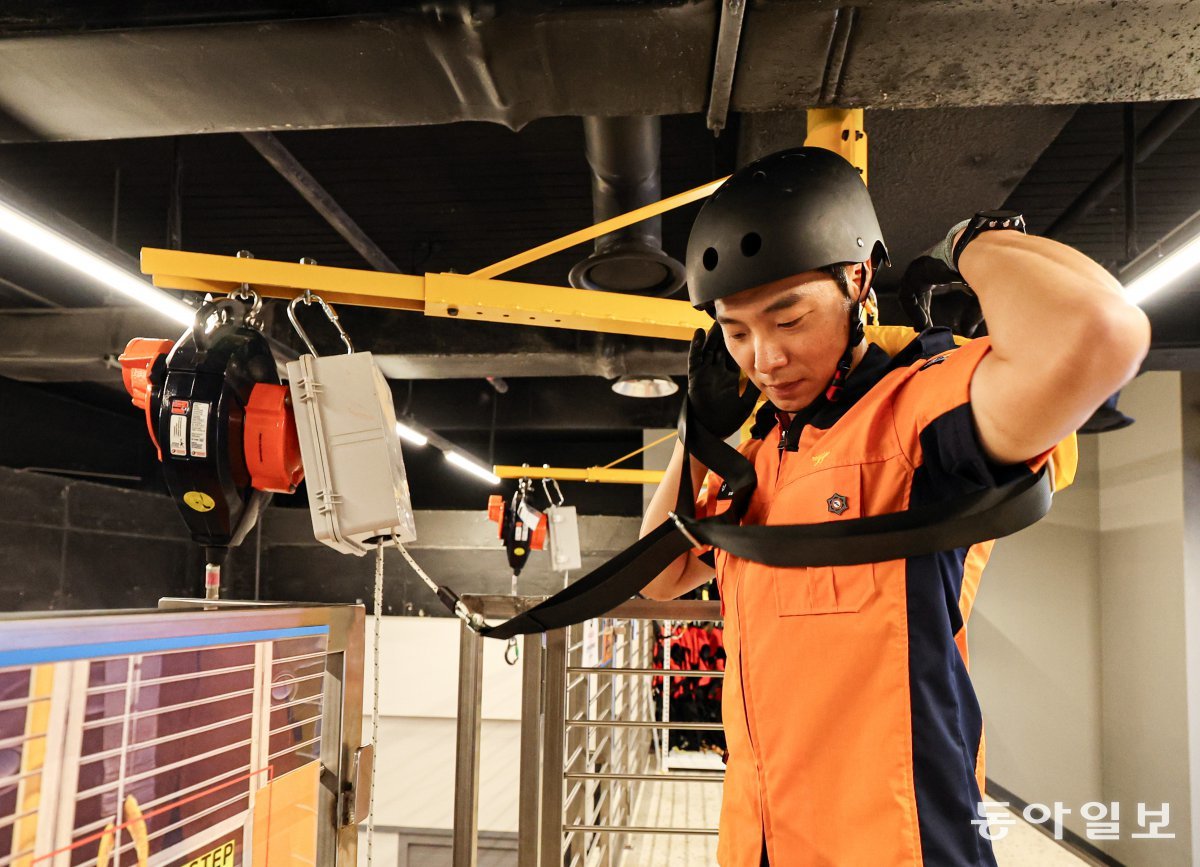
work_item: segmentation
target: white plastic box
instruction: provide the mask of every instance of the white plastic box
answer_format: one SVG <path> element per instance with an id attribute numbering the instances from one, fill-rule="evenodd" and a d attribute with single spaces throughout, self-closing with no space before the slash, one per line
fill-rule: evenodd
<path id="1" fill-rule="evenodd" d="M 416 538 L 411 499 L 399 440 L 390 388 L 368 352 L 322 357 L 307 355 L 286 365 L 294 410 L 315 538 L 341 552 L 361 556 L 374 549 L 377 539 L 383 536 L 385 545 L 393 545 L 392 534 L 405 543 Z"/>

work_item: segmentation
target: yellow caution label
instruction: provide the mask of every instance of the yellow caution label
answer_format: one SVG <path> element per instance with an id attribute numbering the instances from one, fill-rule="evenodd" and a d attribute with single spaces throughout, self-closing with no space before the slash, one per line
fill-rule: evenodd
<path id="1" fill-rule="evenodd" d="M 182 867 L 235 867 L 235 842 L 231 840 L 225 842 L 206 854 L 185 863 Z"/>
<path id="2" fill-rule="evenodd" d="M 184 503 L 193 509 L 199 512 L 204 512 L 211 511 L 215 506 L 215 500 L 209 495 L 200 491 L 189 491 L 183 496 Z"/>

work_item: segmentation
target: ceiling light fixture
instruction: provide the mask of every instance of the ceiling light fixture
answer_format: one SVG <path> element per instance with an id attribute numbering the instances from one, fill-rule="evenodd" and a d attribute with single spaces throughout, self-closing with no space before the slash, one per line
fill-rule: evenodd
<path id="1" fill-rule="evenodd" d="M 397 434 L 406 441 L 418 446 L 425 446 L 429 441 L 428 437 L 419 431 L 401 422 L 397 422 L 396 427 Z"/>
<path id="2" fill-rule="evenodd" d="M 1133 261 L 1121 271 L 1127 299 L 1133 303 L 1140 304 L 1152 295 L 1176 281 L 1200 265 L 1200 212 L 1198 212 Z M 1136 275 L 1126 283 L 1126 274 Z"/>
<path id="3" fill-rule="evenodd" d="M 493 485 L 499 484 L 501 479 L 485 467 L 477 463 L 456 451 L 448 450 L 443 453 L 447 461 L 474 476 Z"/>
<path id="4" fill-rule="evenodd" d="M 154 287 L 142 279 L 92 251 L 0 201 L 0 231 L 39 250 L 83 275 L 107 286 L 187 327 L 193 324 L 196 311 L 180 300 Z"/>
<path id="5" fill-rule="evenodd" d="M 678 386 L 670 377 L 655 375 L 629 375 L 621 377 L 613 383 L 612 388 L 618 395 L 640 398 L 655 398 L 668 396 L 678 392 Z"/>

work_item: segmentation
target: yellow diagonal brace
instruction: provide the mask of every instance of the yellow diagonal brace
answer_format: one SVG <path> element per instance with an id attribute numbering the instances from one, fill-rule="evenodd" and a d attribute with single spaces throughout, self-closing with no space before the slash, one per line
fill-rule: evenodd
<path id="1" fill-rule="evenodd" d="M 593 467 L 583 468 L 565 468 L 498 465 L 493 468 L 493 473 L 501 478 L 514 479 L 524 478 L 537 479 L 551 479 L 559 481 L 575 481 L 599 483 L 657 484 L 663 479 L 664 471 Z"/>
<path id="2" fill-rule="evenodd" d="M 633 224 L 707 197 L 713 193 L 727 178 L 722 178 L 691 190 L 683 192 L 572 233 L 501 261 L 472 273 L 471 277 L 492 278 L 553 254 Z"/>
<path id="3" fill-rule="evenodd" d="M 708 329 L 712 323 L 711 318 L 684 301 L 484 279 L 453 274 L 427 274 L 426 280 L 425 314 L 431 316 L 442 316 L 469 321 L 485 321 L 689 340 L 697 328 Z"/>
<path id="4" fill-rule="evenodd" d="M 332 302 L 347 304 L 415 310 L 424 309 L 425 282 L 423 277 L 362 270 L 150 248 L 141 250 L 141 268 L 143 273 L 153 275 L 153 285 L 165 288 L 226 294 L 244 283 L 265 297 L 291 299 L 307 290 L 316 292 Z"/>

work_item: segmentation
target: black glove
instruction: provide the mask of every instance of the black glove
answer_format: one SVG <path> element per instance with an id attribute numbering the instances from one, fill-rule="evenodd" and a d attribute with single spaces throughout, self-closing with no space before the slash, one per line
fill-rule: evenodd
<path id="1" fill-rule="evenodd" d="M 953 240 L 956 233 L 970 222 L 964 221 L 952 227 L 943 240 L 910 263 L 901 279 L 898 300 L 917 332 L 933 326 L 931 312 L 932 290 L 935 285 L 959 284 L 968 295 L 974 295 L 958 271 L 953 266 Z"/>
<path id="2" fill-rule="evenodd" d="M 713 434 L 722 439 L 729 437 L 739 429 L 752 412 L 759 394 L 758 388 L 748 380 L 745 389 L 739 396 L 738 390 L 741 371 L 727 349 L 720 324 L 714 324 L 706 336 L 703 330 L 697 329 L 690 346 L 688 374 L 688 398 L 692 420 L 701 424 Z"/>

